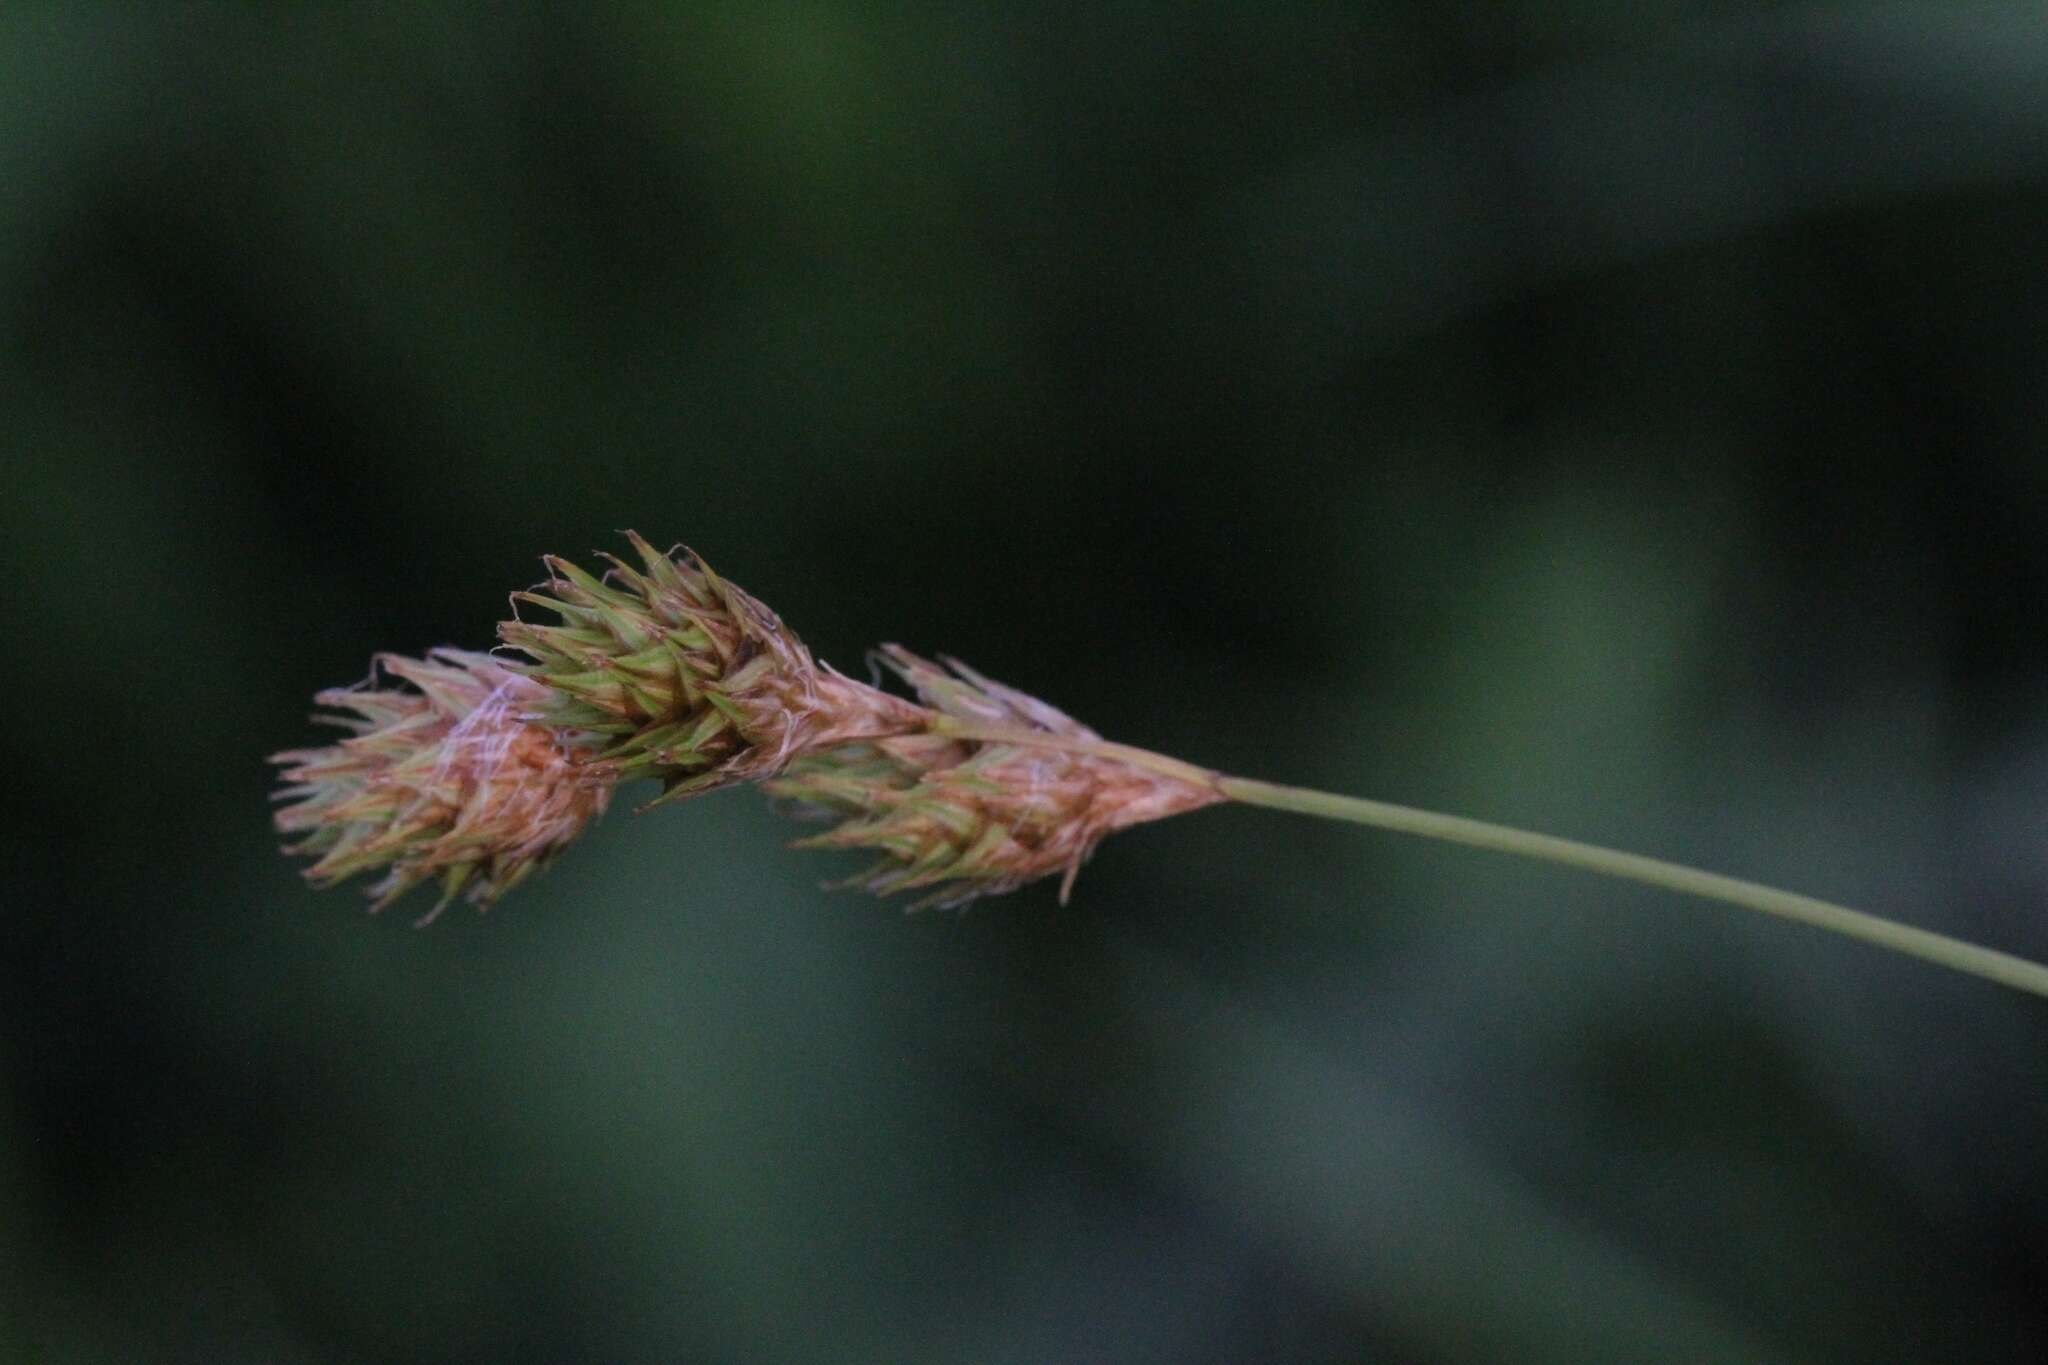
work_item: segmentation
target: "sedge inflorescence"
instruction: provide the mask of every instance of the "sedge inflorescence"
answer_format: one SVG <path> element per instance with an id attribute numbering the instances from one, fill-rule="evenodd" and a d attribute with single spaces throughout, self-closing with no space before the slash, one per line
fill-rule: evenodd
<path id="1" fill-rule="evenodd" d="M 442 905 L 459 892 L 483 909 L 574 841 L 623 781 L 655 778 L 666 800 L 754 782 L 801 816 L 835 823 L 800 846 L 870 850 L 880 860 L 851 881 L 879 894 L 918 890 L 922 904 L 955 905 L 1059 873 L 1063 901 L 1080 866 L 1110 832 L 1224 799 L 1194 768 L 1146 766 L 1051 706 L 949 661 L 944 669 L 893 645 L 878 654 L 916 693 L 915 702 L 848 678 L 820 663 L 771 610 L 687 551 L 664 553 L 628 532 L 638 563 L 611 557 L 601 575 L 548 556 L 549 580 L 513 600 L 551 615 L 549 624 L 514 618 L 498 627 L 501 644 L 524 659 L 438 648 L 422 660 L 380 655 L 380 670 L 409 688 L 368 686 L 322 692 L 316 698 L 351 735 L 332 746 L 283 752 L 278 829 L 299 837 L 287 850 L 315 857 L 305 876 L 322 887 L 368 871 L 383 874 L 369 890 L 379 909 L 419 885 L 438 886 Z"/>

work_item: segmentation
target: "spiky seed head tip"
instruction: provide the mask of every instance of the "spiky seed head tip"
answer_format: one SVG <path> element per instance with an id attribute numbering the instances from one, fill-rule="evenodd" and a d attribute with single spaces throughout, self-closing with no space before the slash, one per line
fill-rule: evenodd
<path id="1" fill-rule="evenodd" d="M 564 745 L 534 713 L 550 694 L 521 668 L 491 656 L 443 648 L 422 659 L 379 655 L 369 685 L 323 691 L 315 699 L 332 713 L 319 718 L 351 732 L 335 745 L 282 752 L 271 758 L 282 770 L 275 825 L 298 840 L 287 850 L 315 858 L 304 875 L 323 888 L 366 871 L 384 874 L 368 891 L 379 910 L 420 885 L 436 884 L 442 895 L 429 920 L 458 893 L 483 909 L 553 858 L 604 810 L 617 774 Z M 408 686 L 374 686 L 378 671 Z"/>

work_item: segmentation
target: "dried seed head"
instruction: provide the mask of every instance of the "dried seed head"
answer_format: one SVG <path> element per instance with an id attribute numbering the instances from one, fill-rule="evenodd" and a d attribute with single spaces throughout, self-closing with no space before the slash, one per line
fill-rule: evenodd
<path id="1" fill-rule="evenodd" d="M 794 803 L 796 815 L 839 821 L 825 833 L 798 842 L 800 847 L 874 849 L 882 860 L 848 882 L 879 894 L 931 888 L 919 905 L 960 905 L 983 895 L 1002 894 L 1054 873 L 1062 874 L 1062 903 L 1081 865 L 1104 837 L 1120 829 L 1222 801 L 1213 787 L 1135 765 L 1115 755 L 959 738 L 937 728 L 809 753 L 797 759 L 783 776 L 766 784 L 770 794 Z M 1092 744 L 1100 737 L 1055 708 L 947 660 L 951 673 L 898 647 L 886 645 L 880 655 L 935 712 L 967 722 Z"/>
<path id="2" fill-rule="evenodd" d="M 277 828 L 304 837 L 287 851 L 318 856 L 304 875 L 322 888 L 366 870 L 386 873 L 369 891 L 379 910 L 418 885 L 437 880 L 442 895 L 429 920 L 459 891 L 481 910 L 552 858 L 605 809 L 616 774 L 567 748 L 533 714 L 551 693 L 517 666 L 480 654 L 437 648 L 424 660 L 379 655 L 376 665 L 414 690 L 370 687 L 333 689 L 317 694 L 316 702 L 342 713 L 317 718 L 354 732 L 333 746 L 282 752 L 271 759 L 283 768 Z"/>
<path id="3" fill-rule="evenodd" d="M 555 693 L 543 710 L 546 721 L 626 777 L 654 776 L 663 781 L 669 799 L 778 773 L 795 755 L 818 746 L 915 730 L 922 721 L 919 708 L 822 667 L 767 606 L 717 575 L 694 553 L 671 557 L 628 531 L 640 568 L 612 557 L 601 579 L 557 556 L 544 559 L 553 577 L 542 589 L 513 596 L 556 614 L 559 624 L 539 625 L 516 620 L 500 625 L 500 639 L 535 660 L 534 676 Z"/>

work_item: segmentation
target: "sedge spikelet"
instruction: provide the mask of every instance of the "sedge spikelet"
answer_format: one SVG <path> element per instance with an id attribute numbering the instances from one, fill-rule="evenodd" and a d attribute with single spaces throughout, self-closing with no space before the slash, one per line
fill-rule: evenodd
<path id="1" fill-rule="evenodd" d="M 410 688 L 361 687 L 323 690 L 315 700 L 335 713 L 317 718 L 353 732 L 335 745 L 282 752 L 271 759 L 283 769 L 276 826 L 302 838 L 287 851 L 317 857 L 304 876 L 323 888 L 363 872 L 384 871 L 369 892 L 379 910 L 421 884 L 437 883 L 442 895 L 429 920 L 459 892 L 481 910 L 546 863 L 604 811 L 616 774 L 572 750 L 533 714 L 550 693 L 521 669 L 487 655 L 442 648 L 421 659 L 379 655 L 375 666 Z"/>
<path id="2" fill-rule="evenodd" d="M 846 741 L 914 731 L 923 723 L 920 708 L 822 666 L 769 608 L 690 553 L 664 554 L 633 532 L 626 532 L 640 565 L 611 556 L 601 577 L 553 555 L 544 560 L 553 577 L 541 589 L 515 594 L 513 601 L 541 607 L 559 618 L 553 626 L 514 620 L 500 625 L 500 639 L 534 660 L 534 676 L 553 693 L 542 711 L 546 722 L 626 778 L 653 777 L 664 783 L 664 800 L 770 776 L 801 752 Z"/>
<path id="3" fill-rule="evenodd" d="M 931 717 L 922 731 L 806 753 L 765 788 L 803 817 L 838 821 L 830 831 L 798 841 L 798 847 L 870 849 L 882 855 L 878 862 L 845 883 L 882 895 L 925 889 L 919 905 L 955 906 L 1060 873 L 1063 904 L 1080 867 L 1104 838 L 1117 830 L 1210 805 L 1225 799 L 1211 786 L 1134 764 L 1108 752 L 1088 752 L 1101 737 L 1050 705 L 994 682 L 953 660 L 944 669 L 896 646 L 885 646 L 879 655 L 925 702 Z M 946 719 L 1061 741 L 1072 748 L 965 737 L 948 729 Z"/>

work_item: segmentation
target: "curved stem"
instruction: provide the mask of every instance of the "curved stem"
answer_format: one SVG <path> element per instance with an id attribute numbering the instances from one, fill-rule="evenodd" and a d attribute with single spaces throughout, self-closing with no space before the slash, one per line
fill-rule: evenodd
<path id="1" fill-rule="evenodd" d="M 1654 858 L 1481 821 L 1401 805 L 1224 775 L 1177 759 L 1124 745 L 998 725 L 984 725 L 948 716 L 930 728 L 976 742 L 1059 749 L 1114 760 L 1214 791 L 1219 797 L 1247 805 L 1353 823 L 1573 867 L 1807 924 L 2048 998 L 2048 966 L 1819 899 Z"/>
<path id="2" fill-rule="evenodd" d="M 2048 998 L 2048 966 L 1818 899 L 1653 858 L 1485 822 L 1388 803 L 1233 777 L 1218 777 L 1215 789 L 1241 803 L 1366 825 L 1574 867 L 1808 924 Z"/>

